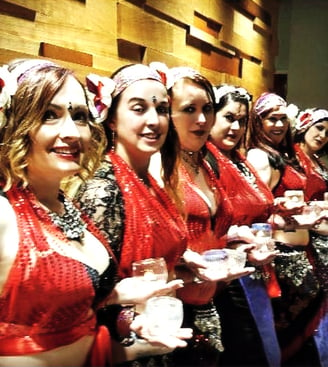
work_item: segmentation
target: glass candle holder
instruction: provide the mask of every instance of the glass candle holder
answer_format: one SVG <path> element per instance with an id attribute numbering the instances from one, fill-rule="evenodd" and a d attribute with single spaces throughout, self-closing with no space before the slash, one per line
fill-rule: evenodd
<path id="1" fill-rule="evenodd" d="M 274 245 L 272 239 L 272 226 L 268 223 L 253 223 L 251 227 L 255 237 L 255 242 L 259 251 L 269 251 L 273 250 Z"/>
<path id="2" fill-rule="evenodd" d="M 286 190 L 284 193 L 285 201 L 285 205 L 287 208 L 292 207 L 296 205 L 304 204 L 304 192 L 301 190 Z"/>
<path id="3" fill-rule="evenodd" d="M 217 277 L 223 276 L 221 277 L 223 277 L 228 273 L 229 269 L 229 262 L 228 253 L 224 250 L 226 249 L 213 249 L 203 252 L 202 256 L 208 267 L 207 272 L 208 276 Z"/>
<path id="4" fill-rule="evenodd" d="M 149 330 L 152 335 L 164 334 L 171 335 L 176 333 L 181 326 L 183 321 L 183 306 L 182 301 L 174 297 L 168 296 L 159 296 L 150 298 L 146 303 L 144 313 Z"/>
<path id="5" fill-rule="evenodd" d="M 135 277 L 140 277 L 142 281 L 153 282 L 158 282 L 162 284 L 166 283 L 168 279 L 168 272 L 166 263 L 164 258 L 148 258 L 142 260 L 136 261 L 132 263 L 132 275 Z"/>

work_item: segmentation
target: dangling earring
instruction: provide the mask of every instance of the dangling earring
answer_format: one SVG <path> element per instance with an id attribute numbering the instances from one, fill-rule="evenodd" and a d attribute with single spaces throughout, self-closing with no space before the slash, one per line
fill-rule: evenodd
<path id="1" fill-rule="evenodd" d="M 115 149 L 116 133 L 113 129 L 112 131 L 111 142 L 111 150 L 114 151 Z"/>

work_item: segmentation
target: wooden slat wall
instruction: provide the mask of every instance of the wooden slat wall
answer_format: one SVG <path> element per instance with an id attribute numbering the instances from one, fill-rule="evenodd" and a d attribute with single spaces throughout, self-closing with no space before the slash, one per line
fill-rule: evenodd
<path id="1" fill-rule="evenodd" d="M 200 70 L 215 84 L 225 82 L 237 84 L 245 87 L 255 96 L 273 87 L 273 65 L 277 50 L 277 34 L 278 0 L 176 0 L 6 0 L 0 0 L 0 62 L 4 63 L 15 57 L 42 57 L 52 59 L 75 70 L 82 80 L 88 72 L 97 72 L 103 75 L 108 75 L 117 68 L 127 63 L 159 61 L 165 62 L 168 66 L 187 65 Z"/>

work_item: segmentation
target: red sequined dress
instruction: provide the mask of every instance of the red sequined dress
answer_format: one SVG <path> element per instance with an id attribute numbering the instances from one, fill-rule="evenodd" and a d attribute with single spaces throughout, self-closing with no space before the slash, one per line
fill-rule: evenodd
<path id="1" fill-rule="evenodd" d="M 14 187 L 5 193 L 16 214 L 20 241 L 17 254 L 8 277 L 0 295 L 0 355 L 21 355 L 42 352 L 75 342 L 80 338 L 86 335 L 95 335 L 97 331 L 96 317 L 93 311 L 113 289 L 116 270 L 115 264 L 111 259 L 110 250 L 101 236 L 87 218 L 82 216 L 88 230 L 96 236 L 102 242 L 109 252 L 109 266 L 106 272 L 105 289 L 99 289 L 101 275 L 94 269 L 81 262 L 69 257 L 65 250 L 70 244 L 63 232 L 53 224 L 46 210 L 40 206 L 34 195 L 29 190 Z"/>

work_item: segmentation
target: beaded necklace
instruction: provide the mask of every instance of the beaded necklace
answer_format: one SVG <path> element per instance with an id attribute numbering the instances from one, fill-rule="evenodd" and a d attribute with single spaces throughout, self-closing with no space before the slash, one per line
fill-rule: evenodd
<path id="1" fill-rule="evenodd" d="M 71 201 L 68 201 L 64 195 L 61 192 L 57 198 L 63 203 L 64 207 L 64 214 L 60 215 L 55 212 L 50 212 L 49 215 L 52 221 L 56 226 L 60 228 L 69 240 L 78 240 L 81 244 L 84 237 L 84 232 L 86 228 L 86 224 L 81 220 L 81 214 L 79 210 L 73 205 Z"/>

